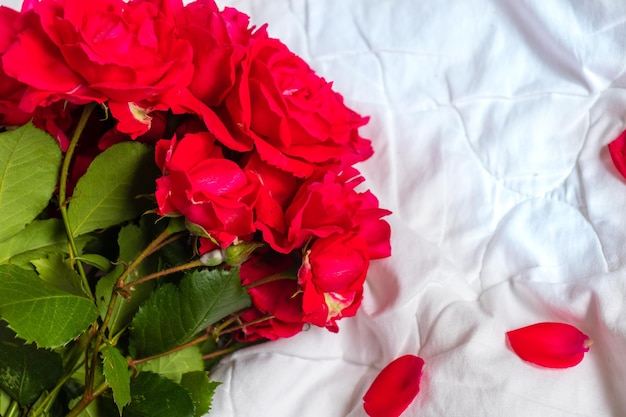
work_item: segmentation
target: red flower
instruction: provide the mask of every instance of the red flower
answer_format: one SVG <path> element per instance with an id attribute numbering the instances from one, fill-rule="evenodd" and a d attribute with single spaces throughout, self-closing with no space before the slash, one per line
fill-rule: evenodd
<path id="1" fill-rule="evenodd" d="M 387 365 L 379 374 L 375 379 L 363 398 L 364 402 L 364 409 L 369 417 L 399 417 L 402 413 L 415 398 L 419 391 L 419 386 L 424 366 L 424 362 L 422 358 L 412 355 L 406 355 L 398 358 Z"/>
<path id="2" fill-rule="evenodd" d="M 339 331 L 335 320 L 355 315 L 362 301 L 363 288 L 369 263 L 368 250 L 366 243 L 357 235 L 334 235 L 330 237 L 317 239 L 304 257 L 303 263 L 298 272 L 298 282 L 303 293 L 302 307 L 305 315 L 304 320 L 318 326 L 323 326 L 334 332 Z"/>
<path id="3" fill-rule="evenodd" d="M 608 145 L 609 150 L 611 158 L 615 167 L 622 176 L 626 178 L 626 131 L 624 131 L 615 139 Z"/>
<path id="4" fill-rule="evenodd" d="M 565 368 L 574 366 L 582 361 L 584 353 L 588 351 L 592 342 L 590 338 L 575 327 L 568 324 L 551 322 L 542 322 L 507 332 L 506 334 L 512 349 L 521 359 L 543 367 L 554 368 Z"/>
<path id="5" fill-rule="evenodd" d="M 26 89 L 26 85 L 7 75 L 0 64 L 0 125 L 5 126 L 17 126 L 25 124 L 32 116 L 30 113 L 22 111 L 19 107 L 20 100 Z M 0 6 L 0 55 L 1 57 L 15 40 L 16 34 L 13 24 L 19 17 L 19 12 L 4 6 Z"/>
<path id="6" fill-rule="evenodd" d="M 229 129 L 229 135 L 217 138 L 230 148 L 239 151 L 248 151 L 256 148 L 261 158 L 269 164 L 302 178 L 308 177 L 318 170 L 334 166 L 345 167 L 368 158 L 372 155 L 371 142 L 358 134 L 358 128 L 366 123 L 368 119 L 363 117 L 346 107 L 341 96 L 332 89 L 332 84 L 317 76 L 309 66 L 277 39 L 267 37 L 266 32 L 262 29 L 254 33 L 246 58 L 242 63 L 241 76 L 225 99 L 225 105 L 216 110 Z M 219 127 L 213 128 L 208 125 L 210 131 L 219 131 Z"/>
<path id="7" fill-rule="evenodd" d="M 340 174 L 332 171 L 326 172 L 323 176 L 310 178 L 300 185 L 295 195 L 283 213 L 276 204 L 273 209 L 258 213 L 256 227 L 262 231 L 264 240 L 274 249 L 287 254 L 295 248 L 301 248 L 311 237 L 327 237 L 334 234 L 357 233 L 366 241 L 371 258 L 380 258 L 389 256 L 390 252 L 389 240 L 390 236 L 390 227 L 381 217 L 388 215 L 390 211 L 378 208 L 378 200 L 369 192 L 358 193 L 355 189 L 363 180 L 354 168 Z"/>
<path id="8" fill-rule="evenodd" d="M 194 75 L 189 86 L 190 92 L 206 106 L 218 106 L 235 83 L 236 75 L 241 63 L 245 56 L 252 31 L 249 27 L 249 17 L 235 9 L 226 7 L 221 13 L 213 0 L 198 0 L 183 6 L 182 0 L 170 0 L 169 6 L 173 8 L 173 12 L 180 37 L 188 41 L 193 50 Z"/>
<path id="9" fill-rule="evenodd" d="M 179 142 L 175 139 L 158 141 L 156 149 L 156 161 L 163 174 L 157 181 L 156 195 L 159 215 L 183 215 L 187 221 L 200 227 L 220 243 L 221 247 L 227 247 L 237 236 L 243 236 L 254 232 L 253 219 L 253 210 L 257 193 L 257 184 L 254 177 L 246 173 L 234 162 L 223 157 L 220 147 L 215 144 L 214 138 L 208 131 L 185 135 Z"/>
<path id="10" fill-rule="evenodd" d="M 119 130 L 137 137 L 150 129 L 150 111 L 171 107 L 167 97 L 188 86 L 193 73 L 192 50 L 188 43 L 177 36 L 172 16 L 165 15 L 159 7 L 159 0 L 136 0 L 127 3 L 122 0 L 78 1 L 56 0 L 31 1 L 29 10 L 22 12 L 16 41 L 9 47 L 2 60 L 6 73 L 29 86 L 21 100 L 21 109 L 29 113 L 39 106 L 46 106 L 54 102 L 65 100 L 77 104 L 84 104 L 94 101 L 101 103 L 107 102 L 112 114 L 119 122 Z"/>
<path id="11" fill-rule="evenodd" d="M 240 275 L 243 285 L 249 286 L 248 291 L 254 307 L 240 315 L 240 319 L 245 323 L 252 323 L 248 326 L 244 327 L 238 339 L 252 341 L 262 338 L 273 340 L 292 336 L 303 330 L 302 295 L 299 291 L 295 275 L 289 271 L 295 269 L 295 263 L 291 256 L 268 252 L 261 252 L 261 254 L 252 256 L 241 266 Z M 271 315 L 271 319 L 255 321 Z M 269 282 L 260 283 L 261 281 L 270 278 Z M 271 277 L 279 278 L 273 281 Z"/>

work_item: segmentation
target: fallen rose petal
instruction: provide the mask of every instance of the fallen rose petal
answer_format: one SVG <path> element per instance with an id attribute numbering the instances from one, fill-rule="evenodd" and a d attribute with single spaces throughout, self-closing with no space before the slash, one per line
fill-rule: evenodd
<path id="1" fill-rule="evenodd" d="M 582 361 L 584 353 L 588 351 L 592 341 L 589 337 L 573 326 L 565 323 L 543 322 L 506 332 L 512 350 L 522 359 L 543 367 L 554 368 L 565 368 L 574 366 Z"/>
<path id="2" fill-rule="evenodd" d="M 370 417 L 398 417 L 408 406 L 414 399 L 419 391 L 419 386 L 424 365 L 423 359 L 414 355 L 404 355 L 389 363 L 378 375 L 374 380 L 363 398 L 364 402 L 363 408 Z"/>
<path id="3" fill-rule="evenodd" d="M 608 145 L 609 150 L 611 158 L 615 167 L 622 176 L 626 178 L 626 131 L 624 131 L 615 139 Z"/>

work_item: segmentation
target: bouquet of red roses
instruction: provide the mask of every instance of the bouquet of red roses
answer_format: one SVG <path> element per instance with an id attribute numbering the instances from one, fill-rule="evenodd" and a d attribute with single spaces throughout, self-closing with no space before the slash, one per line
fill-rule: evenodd
<path id="1" fill-rule="evenodd" d="M 217 383 L 207 373 L 220 356 L 260 341 L 293 336 L 311 324 L 337 332 L 337 320 L 357 313 L 370 260 L 390 256 L 390 228 L 374 194 L 362 189 L 363 179 L 353 165 L 372 156 L 372 144 L 357 132 L 368 120 L 348 108 L 337 91 L 280 41 L 269 37 L 265 27 L 251 27 L 247 16 L 232 8 L 219 9 L 212 0 L 198 0 L 185 5 L 181 0 L 26 0 L 20 12 L 0 6 L 0 209 L 4 216 L 0 228 L 0 414 L 4 416 L 200 416 L 208 412 Z"/>

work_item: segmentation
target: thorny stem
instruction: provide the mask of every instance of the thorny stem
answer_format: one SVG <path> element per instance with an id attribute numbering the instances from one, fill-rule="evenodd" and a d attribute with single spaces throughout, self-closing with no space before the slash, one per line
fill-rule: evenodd
<path id="1" fill-rule="evenodd" d="M 229 347 L 231 348 L 227 348 L 206 354 L 202 356 L 202 359 L 205 360 L 225 355 L 233 352 L 239 349 L 240 348 L 234 347 Z"/>
<path id="2" fill-rule="evenodd" d="M 167 269 L 162 270 L 145 276 L 141 278 L 131 282 L 126 285 L 130 286 L 135 286 L 156 278 L 178 272 L 197 267 L 203 266 L 203 264 L 200 260 L 196 260 L 188 263 Z"/>
<path id="3" fill-rule="evenodd" d="M 214 336 L 217 337 L 225 334 L 232 333 L 236 331 L 244 329 L 249 326 L 263 322 L 271 319 L 275 317 L 274 315 L 267 315 L 255 320 L 248 322 L 244 323 L 240 325 L 228 328 L 224 330 L 220 329 L 218 333 L 214 332 Z"/>
<path id="4" fill-rule="evenodd" d="M 113 291 L 102 324 L 97 331 L 96 341 L 93 348 L 91 359 L 86 358 L 86 363 L 87 369 L 85 389 L 83 398 L 88 398 L 93 395 L 92 390 L 95 377 L 95 370 L 97 366 L 100 347 L 105 337 L 105 333 L 113 314 L 116 302 L 119 295 L 119 290 L 125 286 L 125 282 L 132 271 L 145 259 L 160 248 L 162 243 L 172 236 L 172 232 L 166 229 L 143 250 L 124 271 L 117 281 L 116 287 Z"/>
<path id="5" fill-rule="evenodd" d="M 67 184 L 71 160 L 79 140 L 88 120 L 96 105 L 95 102 L 85 106 L 71 139 L 67 150 L 64 157 L 61 169 L 58 194 L 60 210 L 70 245 L 71 252 L 70 256 L 72 260 L 76 265 L 82 281 L 82 285 L 85 292 L 93 302 L 94 298 L 88 283 L 87 278 L 82 263 L 78 259 L 74 259 L 78 254 L 77 246 L 74 240 L 73 233 L 68 217 L 67 208 Z"/>
<path id="6" fill-rule="evenodd" d="M 124 288 L 126 285 L 126 281 L 130 275 L 137 267 L 140 263 L 153 253 L 157 251 L 164 246 L 163 243 L 172 241 L 180 236 L 172 236 L 172 232 L 166 228 L 163 232 L 152 241 L 131 263 L 117 280 L 116 288 L 113 290 L 111 298 L 107 308 L 107 311 L 103 320 L 103 324 L 100 328 L 100 334 L 103 335 L 107 327 L 112 316 L 119 293 L 118 290 Z M 101 343 L 101 338 L 97 341 Z M 100 346 L 98 342 L 96 346 Z"/>
<path id="7" fill-rule="evenodd" d="M 214 336 L 216 339 L 221 334 L 222 330 L 233 323 L 239 319 L 238 315 L 233 315 L 218 326 L 214 328 L 211 332 Z"/>
<path id="8" fill-rule="evenodd" d="M 92 392 L 89 396 L 85 395 L 80 400 L 70 411 L 65 417 L 75 417 L 79 416 L 82 412 L 93 400 L 99 396 L 109 388 L 109 384 L 105 381 Z"/>
<path id="9" fill-rule="evenodd" d="M 184 344 L 165 352 L 159 354 L 144 358 L 134 359 L 129 362 L 129 366 L 134 367 L 139 364 L 144 362 L 171 354 L 182 350 L 188 347 L 194 346 L 207 340 L 211 337 L 207 334 L 205 334 L 189 342 Z"/>
<path id="10" fill-rule="evenodd" d="M 43 411 L 45 414 L 50 407 L 63 386 L 72 376 L 76 372 L 83 366 L 83 361 L 79 361 L 76 365 L 59 380 L 54 388 L 50 392 L 43 401 L 39 404 L 37 408 L 32 411 L 30 415 L 35 416 L 33 417 L 39 416 Z"/>

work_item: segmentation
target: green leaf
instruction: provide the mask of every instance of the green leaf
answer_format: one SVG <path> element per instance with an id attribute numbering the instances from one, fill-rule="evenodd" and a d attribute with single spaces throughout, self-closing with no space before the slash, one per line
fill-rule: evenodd
<path id="1" fill-rule="evenodd" d="M 27 226 L 23 231 L 7 240 L 0 242 L 0 263 L 6 263 L 14 256 L 27 252 L 45 248 L 53 247 L 60 244 L 67 245 L 67 236 L 61 219 L 47 219 L 49 220 L 34 221 Z"/>
<path id="2" fill-rule="evenodd" d="M 146 217 L 142 217 L 139 223 L 139 226 L 132 224 L 127 225 L 121 228 L 118 238 L 119 252 L 119 261 L 129 264 L 137 258 L 151 242 L 153 238 L 152 234 L 155 226 L 153 221 Z M 140 265 L 135 269 L 130 278 L 135 280 L 151 273 L 156 272 L 159 259 L 155 256 L 151 256 L 142 261 Z"/>
<path id="3" fill-rule="evenodd" d="M 10 396 L 1 389 L 0 390 L 0 416 L 4 416 L 7 414 L 5 414 L 10 404 L 13 400 Z"/>
<path id="4" fill-rule="evenodd" d="M 68 208 L 68 216 L 73 235 L 77 236 L 99 229 L 107 228 L 135 218 L 151 208 L 153 204 L 147 199 L 139 196 L 153 193 L 155 189 L 155 179 L 159 173 L 154 162 L 153 148 L 137 142 L 123 142 L 109 148 L 93 160 L 87 171 L 78 181 Z"/>
<path id="5" fill-rule="evenodd" d="M 127 361 L 121 353 L 115 347 L 109 346 L 105 346 L 102 351 L 103 365 L 103 370 L 106 381 L 108 382 L 113 392 L 113 398 L 121 415 L 122 409 L 131 401 L 130 384 L 130 374 Z"/>
<path id="6" fill-rule="evenodd" d="M 7 321 L 20 337 L 28 341 L 35 341 L 39 347 L 54 348 L 65 344 L 79 335 L 97 318 L 98 314 L 96 307 L 88 298 L 69 293 L 61 290 L 41 279 L 34 271 L 26 270 L 13 265 L 0 265 L 0 316 Z"/>
<path id="7" fill-rule="evenodd" d="M 130 404 L 124 408 L 123 417 L 195 417 L 194 410 L 194 404 L 187 390 L 178 384 L 160 375 L 150 372 L 140 372 L 135 379 L 131 379 L 131 392 L 132 396 Z"/>
<path id="8" fill-rule="evenodd" d="M 76 257 L 76 259 L 86 264 L 94 267 L 102 271 L 110 271 L 112 264 L 110 260 L 104 256 L 97 254 L 83 254 L 83 255 Z"/>
<path id="9" fill-rule="evenodd" d="M 204 366 L 201 353 L 198 346 L 191 346 L 182 350 L 160 357 L 139 364 L 138 369 L 141 371 L 150 371 L 164 376 L 176 382 L 180 382 L 183 374 L 194 371 L 204 371 Z"/>
<path id="10" fill-rule="evenodd" d="M 62 220 L 58 219 L 48 219 L 46 220 L 36 220 L 30 223 L 24 230 L 4 241 L 0 242 L 0 264 L 9 263 L 27 267 L 31 260 L 45 257 L 52 253 L 68 253 L 68 240 Z M 76 243 L 80 250 L 91 237 L 87 236 L 82 236 L 76 239 Z"/>
<path id="11" fill-rule="evenodd" d="M 189 393 L 195 406 L 196 417 L 202 417 L 210 411 L 213 396 L 217 387 L 222 384 L 220 382 L 210 381 L 208 377 L 208 373 L 204 371 L 196 371 L 194 372 L 190 372 L 183 375 L 180 383 Z"/>
<path id="12" fill-rule="evenodd" d="M 57 353 L 42 349 L 37 349 L 33 344 L 25 344 L 23 340 L 17 339 L 14 333 L 3 324 L 0 324 L 0 388 L 16 400 L 23 406 L 29 405 L 35 401 L 43 391 L 51 389 L 62 375 L 63 370 L 61 357 Z"/>
<path id="13" fill-rule="evenodd" d="M 155 285 L 154 281 L 149 281 L 129 289 L 131 298 L 118 297 L 109 324 L 109 331 L 113 334 L 128 325 L 137 311 L 141 303 L 147 299 Z M 151 240 L 150 227 L 150 222 L 142 218 L 139 226 L 130 224 L 122 227 L 119 233 L 118 240 L 120 251 L 119 259 L 120 263 L 129 264 L 147 247 Z M 123 265 L 117 265 L 111 272 L 99 280 L 96 286 L 96 297 L 101 316 L 104 319 L 110 301 L 113 289 L 118 279 L 124 271 Z M 157 257 L 151 256 L 144 260 L 131 274 L 132 279 L 136 279 L 156 271 L 157 267 Z"/>
<path id="14" fill-rule="evenodd" d="M 101 398 L 96 398 L 90 402 L 85 409 L 80 412 L 77 417 L 106 417 L 111 416 L 104 413 L 102 413 L 100 409 L 100 402 Z M 69 409 L 71 409 L 80 401 L 81 397 L 78 397 L 71 400 L 68 405 Z"/>
<path id="15" fill-rule="evenodd" d="M 203 331 L 210 325 L 229 315 L 250 305 L 250 300 L 246 290 L 241 285 L 237 269 L 225 270 L 205 270 L 197 271 L 184 275 L 178 288 L 172 284 L 165 284 L 155 290 L 138 311 L 131 324 L 130 341 L 131 355 L 145 357 L 162 353 L 190 341 L 194 336 Z"/>
<path id="16" fill-rule="evenodd" d="M 70 266 L 64 259 L 62 254 L 54 253 L 45 258 L 31 260 L 40 278 L 61 290 L 75 295 L 82 296 L 86 295 L 82 288 L 80 276 Z"/>
<path id="17" fill-rule="evenodd" d="M 47 133 L 35 127 L 30 123 L 17 129 L 0 133 L 0 211 L 2 215 L 2 221 L 0 225 L 0 241 L 6 239 L 22 230 L 29 223 L 36 218 L 48 204 L 58 182 L 58 175 L 61 162 L 61 151 L 54 139 Z"/>

